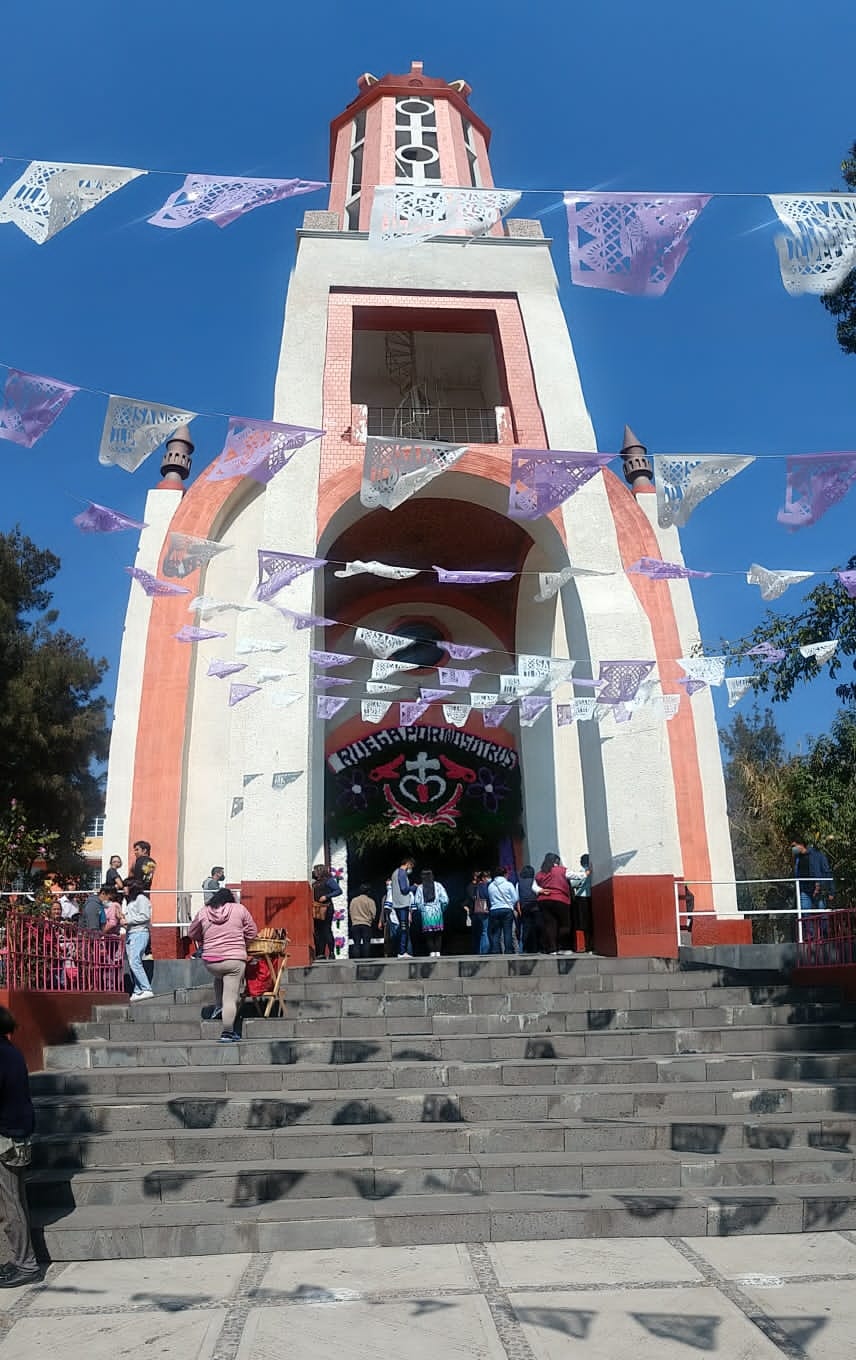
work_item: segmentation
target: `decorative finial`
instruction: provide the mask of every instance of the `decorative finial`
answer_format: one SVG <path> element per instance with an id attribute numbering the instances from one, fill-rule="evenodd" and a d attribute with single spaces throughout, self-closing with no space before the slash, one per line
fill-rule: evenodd
<path id="1" fill-rule="evenodd" d="M 194 446 L 187 425 L 180 425 L 165 443 L 165 453 L 161 468 L 161 475 L 168 484 L 179 487 L 190 475 Z"/>
<path id="2" fill-rule="evenodd" d="M 623 462 L 625 479 L 634 491 L 642 488 L 635 485 L 645 479 L 649 482 L 653 483 L 653 469 L 647 454 L 646 446 L 642 445 L 629 426 L 625 425 L 621 455 Z"/>

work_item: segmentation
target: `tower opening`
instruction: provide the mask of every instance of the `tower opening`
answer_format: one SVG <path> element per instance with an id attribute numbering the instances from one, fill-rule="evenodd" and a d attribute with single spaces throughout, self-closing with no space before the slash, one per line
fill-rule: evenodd
<path id="1" fill-rule="evenodd" d="M 466 313 L 466 331 L 452 312 L 434 311 L 427 320 L 412 311 L 368 316 L 355 309 L 351 370 L 351 402 L 367 407 L 367 434 L 379 436 L 488 444 L 499 443 L 498 408 L 506 407 L 507 398 L 489 312 L 474 316 Z"/>

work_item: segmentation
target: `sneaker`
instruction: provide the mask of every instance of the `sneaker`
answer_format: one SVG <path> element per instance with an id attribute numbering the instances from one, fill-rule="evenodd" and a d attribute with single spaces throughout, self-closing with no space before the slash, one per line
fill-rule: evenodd
<path id="1" fill-rule="evenodd" d="M 144 999 L 152 999 L 154 995 L 153 990 L 145 990 L 131 994 L 130 1001 L 138 1001 Z"/>
<path id="2" fill-rule="evenodd" d="M 410 959 L 414 956 L 408 953 L 401 953 L 398 958 L 406 959 Z"/>
<path id="3" fill-rule="evenodd" d="M 236 1043 L 240 1041 L 240 1035 L 233 1031 L 224 1030 L 221 1034 L 219 1041 L 221 1044 Z"/>
<path id="4" fill-rule="evenodd" d="M 0 1267 L 0 1288 L 11 1288 L 41 1281 L 42 1275 L 39 1267 L 26 1268 L 18 1266 L 13 1263 L 7 1263 Z"/>

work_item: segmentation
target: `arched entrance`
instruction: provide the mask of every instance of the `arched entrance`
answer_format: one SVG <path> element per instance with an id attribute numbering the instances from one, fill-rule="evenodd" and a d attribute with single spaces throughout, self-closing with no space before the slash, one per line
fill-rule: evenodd
<path id="1" fill-rule="evenodd" d="M 412 854 L 419 868 L 430 867 L 445 886 L 452 902 L 445 951 L 470 952 L 462 904 L 473 870 L 492 870 L 499 864 L 520 867 L 525 855 L 521 737 L 515 708 L 501 726 L 488 726 L 475 708 L 460 728 L 444 714 L 444 704 L 470 705 L 472 694 L 500 695 L 501 678 L 517 671 L 518 616 L 524 572 L 537 548 L 528 529 L 475 498 L 489 489 L 481 479 L 461 478 L 469 494 L 443 498 L 426 491 L 392 511 L 365 512 L 353 502 L 338 511 L 336 530 L 323 536 L 320 550 L 328 560 L 318 609 L 346 627 L 326 630 L 330 650 L 354 651 L 352 628 L 362 626 L 415 637 L 414 646 L 394 655 L 416 668 L 387 677 L 397 687 L 381 696 L 391 702 L 390 716 L 373 725 L 363 721 L 358 703 L 349 704 L 324 729 L 324 844 L 339 847 L 339 862 L 346 865 L 350 893 L 366 882 L 379 898 L 389 875 L 404 854 Z M 419 701 L 422 691 L 440 686 L 437 666 L 473 673 L 427 707 L 411 727 L 400 724 L 398 703 Z M 388 565 L 425 569 L 409 580 L 393 581 L 366 574 L 339 576 L 344 562 L 373 559 Z M 436 564 L 460 570 L 509 571 L 512 579 L 480 585 L 441 584 L 431 569 Z M 468 643 L 485 651 L 474 660 L 455 659 L 445 643 Z M 353 687 L 363 693 L 372 671 L 368 656 Z M 548 652 L 551 640 L 548 629 L 540 641 Z"/>

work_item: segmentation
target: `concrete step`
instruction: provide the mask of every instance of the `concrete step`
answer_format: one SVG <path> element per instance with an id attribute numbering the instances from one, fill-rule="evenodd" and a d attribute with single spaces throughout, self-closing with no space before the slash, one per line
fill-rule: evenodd
<path id="1" fill-rule="evenodd" d="M 286 1018 L 262 1019 L 245 1006 L 243 1033 L 258 1038 L 298 1035 L 311 1025 L 317 1034 L 320 1021 L 335 1021 L 326 1027 L 338 1036 L 342 1019 L 430 1018 L 433 1030 L 435 1020 L 463 1021 L 470 1016 L 543 1015 L 548 1029 L 595 1030 L 620 1029 L 802 1024 L 835 1021 L 856 1021 L 856 1005 L 837 1002 L 812 1002 L 777 1004 L 713 1004 L 676 1006 L 674 994 L 666 994 L 656 1006 L 649 998 L 655 994 L 614 994 L 609 1005 L 591 1004 L 605 999 L 585 993 L 571 998 L 528 996 L 522 1013 L 518 996 L 506 993 L 488 999 L 496 1004 L 488 1011 L 482 998 L 416 996 L 412 998 L 371 997 L 322 1002 L 288 1002 Z M 70 1036 L 77 1044 L 96 1039 L 119 1041 L 187 1040 L 219 1034 L 220 1024 L 203 1018 L 198 1008 L 182 1008 L 183 1018 L 160 1019 L 148 1012 L 142 1015 L 142 1005 L 134 1007 L 129 1018 L 73 1023 Z M 696 993 L 686 993 L 689 1000 L 695 999 Z"/>
<path id="2" fill-rule="evenodd" d="M 856 1153 L 805 1148 L 789 1150 L 740 1150 L 711 1155 L 665 1149 L 546 1153 L 438 1153 L 373 1158 L 366 1164 L 351 1157 L 341 1166 L 322 1156 L 304 1158 L 281 1156 L 270 1161 L 251 1159 L 245 1164 L 214 1157 L 195 1164 L 80 1171 L 55 1168 L 33 1172 L 26 1186 L 32 1208 L 67 1208 L 177 1202 L 226 1203 L 236 1206 L 302 1199 L 351 1198 L 381 1201 L 397 1195 L 417 1196 L 450 1193 L 481 1195 L 516 1191 L 565 1194 L 628 1188 L 651 1189 L 838 1184 L 853 1186 Z"/>
<path id="3" fill-rule="evenodd" d="M 298 1089 L 358 1091 L 365 1087 L 391 1089 L 408 1087 L 421 1089 L 455 1085 L 477 1089 L 486 1084 L 519 1086 L 573 1084 L 578 1080 L 592 1086 L 607 1087 L 635 1077 L 661 1083 L 719 1081 L 737 1083 L 765 1081 L 787 1082 L 848 1081 L 856 1078 L 856 1056 L 851 1053 L 714 1055 L 653 1058 L 650 1062 L 594 1059 L 585 1064 L 552 1052 L 552 1036 L 544 1036 L 522 1052 L 515 1051 L 516 1040 L 492 1041 L 493 1049 L 509 1049 L 505 1057 L 444 1061 L 425 1048 L 395 1048 L 391 1061 L 370 1061 L 364 1046 L 356 1061 L 316 1062 L 250 1061 L 244 1048 L 242 1061 L 233 1059 L 216 1064 L 104 1067 L 41 1073 L 31 1079 L 37 1106 L 48 1109 L 59 1099 L 76 1100 L 175 1095 L 214 1095 L 225 1092 L 263 1094 Z"/>
<path id="4" fill-rule="evenodd" d="M 660 1006 L 752 1003 L 759 1004 L 795 1004 L 841 1000 L 838 990 L 821 988 L 794 989 L 781 979 L 756 985 L 750 979 L 730 980 L 703 974 L 647 974 L 642 978 L 626 974 L 587 974 L 575 979 L 570 975 L 534 976 L 519 975 L 470 978 L 427 978 L 387 977 L 374 982 L 331 981 L 331 971 L 322 969 L 323 982 L 289 982 L 284 989 L 289 1003 L 313 1003 L 319 1007 L 329 1003 L 368 1004 L 372 999 L 409 1000 L 424 996 L 495 996 L 518 992 L 556 994 L 564 998 L 586 998 L 567 1002 L 568 1009 L 628 1004 L 628 998 L 636 998 L 635 1004 Z M 158 995 L 152 999 L 131 1005 L 125 999 L 96 1007 L 94 1019 L 147 1018 L 182 1020 L 193 1016 L 195 1006 L 210 1002 L 211 988 L 203 987 L 188 991 Z M 611 993 L 608 1001 L 600 1000 L 605 992 Z"/>
<path id="5" fill-rule="evenodd" d="M 142 1214 L 138 1204 L 39 1209 L 34 1215 L 34 1234 L 39 1247 L 54 1260 L 137 1258 L 353 1246 L 658 1235 L 693 1236 L 814 1231 L 823 1227 L 856 1228 L 856 1186 L 821 1184 L 758 1188 L 679 1189 L 644 1193 L 633 1187 L 606 1192 L 566 1191 L 546 1195 L 530 1192 L 467 1194 L 395 1195 L 378 1201 L 353 1198 L 280 1199 L 252 1205 L 171 1201 L 149 1203 Z"/>
<path id="6" fill-rule="evenodd" d="M 49 1047 L 45 1051 L 46 1071 L 141 1066 L 148 1067 L 209 1066 L 255 1064 L 294 1065 L 303 1060 L 335 1066 L 416 1058 L 421 1062 L 434 1057 L 472 1063 L 510 1058 L 541 1059 L 564 1056 L 630 1060 L 669 1055 L 736 1054 L 849 1051 L 856 1047 L 856 1023 L 833 1021 L 822 1025 L 744 1026 L 650 1030 L 569 1031 L 536 1035 L 477 1036 L 469 1035 L 424 1038 L 415 1033 L 411 1043 L 403 1043 L 401 1038 L 375 1037 L 310 1040 L 288 1039 L 253 1039 L 251 1026 L 241 1044 L 223 1045 L 214 1039 L 126 1042 L 87 1040 L 76 1044 Z"/>
<path id="7" fill-rule="evenodd" d="M 253 1163 L 312 1158 L 369 1163 L 383 1157 L 513 1154 L 518 1162 L 530 1154 L 583 1154 L 664 1150 L 713 1156 L 745 1149 L 782 1151 L 807 1149 L 843 1153 L 856 1149 L 856 1113 L 747 1115 L 739 1111 L 694 1117 L 651 1111 L 633 1117 L 600 1119 L 594 1116 L 536 1121 L 413 1123 L 406 1122 L 350 1125 L 277 1125 L 278 1111 L 259 1106 L 251 1126 L 184 1127 L 98 1133 L 41 1135 L 34 1145 L 33 1168 L 74 1170 L 114 1168 L 141 1171 L 158 1165 L 201 1166 L 224 1161 L 243 1167 Z"/>
<path id="8" fill-rule="evenodd" d="M 772 1078 L 753 1078 L 740 1085 L 713 1063 L 704 1075 L 704 1060 L 697 1060 L 702 1070 L 646 1064 L 645 1075 L 616 1072 L 611 1083 L 602 1083 L 604 1063 L 595 1069 L 594 1082 L 584 1067 L 573 1077 L 570 1065 L 556 1064 L 553 1072 L 535 1072 L 542 1084 L 455 1084 L 400 1087 L 347 1085 L 334 1092 L 310 1088 L 280 1089 L 280 1095 L 259 1095 L 256 1074 L 250 1073 L 245 1094 L 234 1089 L 207 1094 L 98 1097 L 94 1096 L 43 1098 L 38 1101 L 38 1134 L 65 1134 L 70 1140 L 102 1133 L 220 1127 L 268 1129 L 296 1124 L 342 1126 L 397 1122 L 435 1124 L 452 1122 L 533 1121 L 587 1117 L 622 1118 L 653 1114 L 698 1115 L 850 1112 L 856 1109 L 856 1081 L 837 1079 L 792 1084 Z M 502 1073 L 514 1077 L 511 1064 Z"/>

